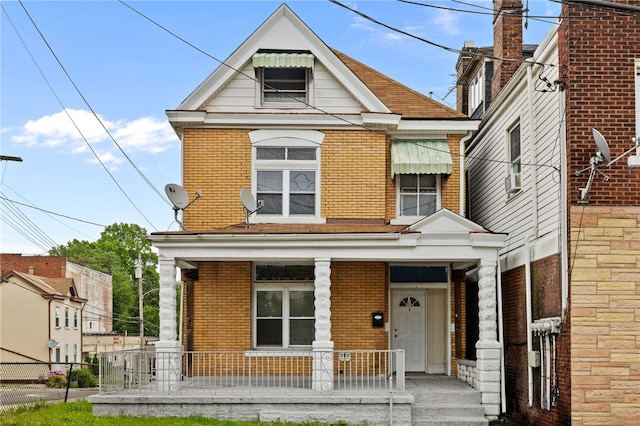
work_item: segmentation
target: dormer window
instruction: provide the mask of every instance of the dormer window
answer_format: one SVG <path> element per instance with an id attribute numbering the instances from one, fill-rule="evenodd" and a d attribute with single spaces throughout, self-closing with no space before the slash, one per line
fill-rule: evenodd
<path id="1" fill-rule="evenodd" d="M 256 93 L 257 107 L 295 107 L 302 108 L 306 107 L 311 103 L 312 97 L 311 85 L 314 56 L 309 53 L 269 52 L 258 52 L 253 57 L 253 65 L 256 70 L 256 78 L 259 83 L 259 88 Z"/>

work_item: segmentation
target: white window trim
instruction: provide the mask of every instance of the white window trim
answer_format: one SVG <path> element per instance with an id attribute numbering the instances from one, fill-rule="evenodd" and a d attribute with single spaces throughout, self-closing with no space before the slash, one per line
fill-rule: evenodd
<path id="1" fill-rule="evenodd" d="M 512 175 L 515 176 L 519 175 L 519 186 L 511 192 L 507 193 L 507 197 L 512 197 L 522 192 L 522 178 L 523 168 L 522 164 L 523 156 L 523 146 L 522 141 L 523 137 L 521 121 L 519 119 L 509 126 L 506 132 L 506 152 L 507 156 L 506 160 L 507 164 L 507 179 L 510 179 Z M 519 126 L 519 133 L 520 155 L 515 159 L 512 158 L 511 151 L 511 134 Z M 513 173 L 513 164 L 518 158 L 520 162 L 520 173 Z"/>
<path id="2" fill-rule="evenodd" d="M 400 178 L 396 179 L 395 178 L 396 207 L 396 217 L 390 220 L 390 225 L 409 225 L 415 223 L 420 220 L 426 216 L 405 216 L 401 215 L 401 211 L 400 206 L 401 202 L 400 197 Z M 436 212 L 442 208 L 441 175 L 436 174 Z"/>
<path id="3" fill-rule="evenodd" d="M 289 342 L 290 330 L 289 325 L 290 315 L 288 302 L 284 303 L 288 298 L 288 291 L 305 291 L 314 292 L 314 284 L 310 283 L 283 281 L 274 281 L 269 283 L 253 283 L 252 294 L 253 299 L 252 306 L 252 347 L 259 351 L 297 350 L 302 351 L 311 347 L 311 345 L 289 347 Z M 282 340 L 283 342 L 282 346 L 257 346 L 257 292 L 265 290 L 272 291 L 283 291 L 283 310 L 282 314 L 283 326 Z"/>
<path id="4" fill-rule="evenodd" d="M 263 129 L 249 132 L 252 148 L 251 190 L 254 197 L 257 192 L 257 168 L 256 148 L 269 147 L 287 148 L 291 147 L 316 148 L 316 160 L 298 161 L 265 160 L 259 170 L 316 170 L 316 182 L 315 195 L 316 211 L 315 215 L 288 216 L 276 215 L 260 215 L 253 213 L 251 217 L 251 223 L 290 223 L 325 224 L 327 220 L 321 217 L 321 148 L 325 135 L 321 132 L 313 130 L 279 130 Z M 288 185 L 288 181 L 283 181 L 283 185 Z"/>
<path id="5" fill-rule="evenodd" d="M 60 308 L 58 307 L 55 308 L 54 317 L 54 325 L 56 329 L 57 329 L 61 328 L 60 313 Z"/>
<path id="6" fill-rule="evenodd" d="M 254 105 L 256 109 L 309 109 L 315 104 L 313 72 L 311 68 L 306 68 L 306 103 L 295 100 L 279 102 L 264 102 L 262 89 L 263 73 L 264 68 L 260 67 L 261 68 L 254 68 L 255 93 L 254 97 L 255 101 Z"/>

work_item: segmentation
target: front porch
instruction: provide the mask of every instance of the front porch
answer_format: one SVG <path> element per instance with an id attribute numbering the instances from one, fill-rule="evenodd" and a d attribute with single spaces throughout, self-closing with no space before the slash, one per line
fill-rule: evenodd
<path id="1" fill-rule="evenodd" d="M 404 373 L 404 351 L 326 351 L 318 352 L 302 351 L 298 353 L 241 351 L 233 352 L 159 352 L 119 351 L 101 354 L 100 392 L 89 398 L 96 416 L 128 415 L 133 416 L 180 417 L 199 416 L 219 419 L 331 423 L 346 422 L 350 424 L 395 425 L 442 424 L 445 419 L 457 422 L 450 424 L 481 425 L 488 424 L 481 401 L 481 393 L 454 377 Z M 334 373 L 330 383 L 325 380 L 327 372 L 313 371 L 318 359 L 322 360 L 322 365 Z"/>

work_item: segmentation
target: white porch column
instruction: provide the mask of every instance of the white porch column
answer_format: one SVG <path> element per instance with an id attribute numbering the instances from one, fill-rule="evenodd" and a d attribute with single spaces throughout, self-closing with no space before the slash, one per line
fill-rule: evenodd
<path id="1" fill-rule="evenodd" d="M 481 391 L 483 405 L 487 416 L 498 416 L 500 412 L 500 349 L 501 344 L 497 339 L 497 314 L 496 261 L 482 259 L 479 271 L 478 296 L 479 312 L 479 339 L 476 345 L 476 388 Z"/>
<path id="2" fill-rule="evenodd" d="M 330 259 L 326 258 L 315 258 L 315 279 L 314 286 L 315 308 L 315 337 L 313 343 L 313 389 L 323 391 L 332 390 L 334 377 L 333 366 L 333 352 L 334 344 L 331 338 L 331 304 Z"/>
<path id="3" fill-rule="evenodd" d="M 177 389 L 179 385 L 181 358 L 179 342 L 177 339 L 176 290 L 176 266 L 174 258 L 166 258 L 159 256 L 159 278 L 160 282 L 159 301 L 159 313 L 160 323 L 159 340 L 156 344 L 156 367 L 157 381 L 159 390 L 168 392 Z"/>

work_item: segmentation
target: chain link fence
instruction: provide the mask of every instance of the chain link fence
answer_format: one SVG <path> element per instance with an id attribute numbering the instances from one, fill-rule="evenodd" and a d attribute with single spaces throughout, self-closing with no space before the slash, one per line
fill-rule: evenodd
<path id="1" fill-rule="evenodd" d="M 26 406 L 35 405 L 54 400 L 67 402 L 71 390 L 78 388 L 88 388 L 97 387 L 98 381 L 95 375 L 97 371 L 97 366 L 93 364 L 75 363 L 16 362 L 0 362 L 0 411 Z"/>

